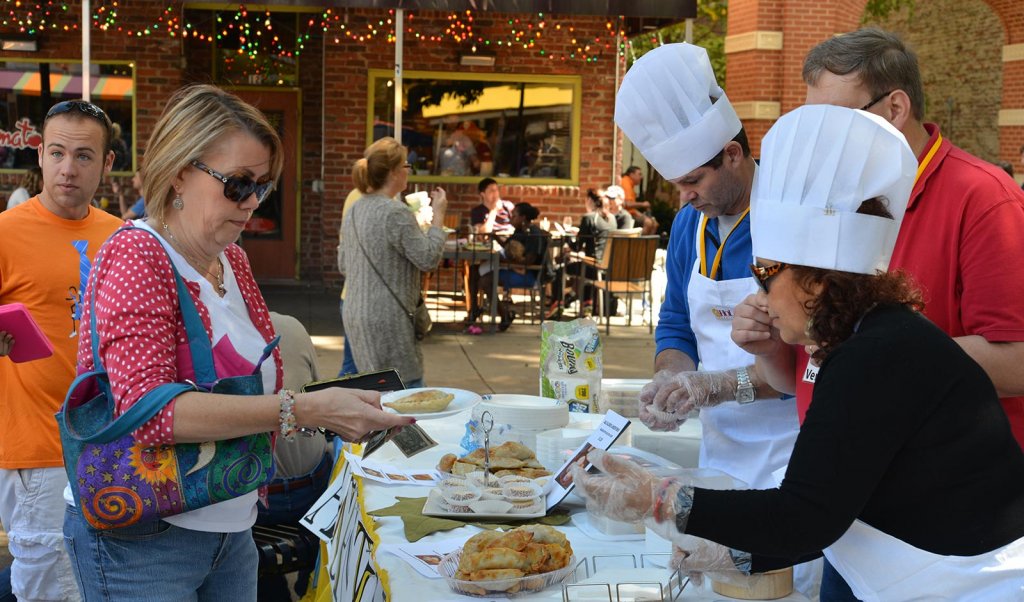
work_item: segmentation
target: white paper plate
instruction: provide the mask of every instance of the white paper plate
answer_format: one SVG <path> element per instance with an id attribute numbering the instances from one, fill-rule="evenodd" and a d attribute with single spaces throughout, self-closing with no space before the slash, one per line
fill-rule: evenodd
<path id="1" fill-rule="evenodd" d="M 428 495 L 427 499 L 422 510 L 422 515 L 469 521 L 484 520 L 482 519 L 504 521 L 539 518 L 546 516 L 546 508 L 536 513 L 506 513 L 496 514 L 469 512 L 469 513 L 452 512 L 442 509 L 440 504 L 443 499 L 437 490 L 431 490 Z M 543 497 L 541 503 L 543 506 Z"/>
<path id="2" fill-rule="evenodd" d="M 443 412 L 400 414 L 405 416 L 411 416 L 419 420 L 435 419 L 453 415 L 463 411 L 471 409 L 481 401 L 481 396 L 473 392 L 460 389 L 437 387 L 423 387 L 390 392 L 381 396 L 382 408 L 387 412 L 398 414 L 394 409 L 382 406 L 384 403 L 395 401 L 406 396 L 417 392 L 431 390 L 439 390 L 455 396 L 447 408 Z"/>

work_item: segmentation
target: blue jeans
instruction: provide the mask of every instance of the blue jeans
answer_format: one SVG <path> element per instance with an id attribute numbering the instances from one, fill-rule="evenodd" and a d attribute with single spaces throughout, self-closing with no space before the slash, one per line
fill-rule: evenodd
<path id="1" fill-rule="evenodd" d="M 358 372 L 351 349 L 346 336 L 343 336 L 343 362 L 340 370 L 337 376 L 341 377 L 352 374 L 357 374 Z M 339 303 L 339 312 L 342 316 L 343 321 L 343 312 L 344 302 L 342 299 Z"/>
<path id="2" fill-rule="evenodd" d="M 425 383 L 423 377 L 409 381 L 404 382 L 407 389 L 421 388 L 425 387 Z"/>
<path id="3" fill-rule="evenodd" d="M 251 601 L 256 599 L 258 555 L 250 530 L 236 533 L 219 533 L 195 531 L 174 526 L 162 520 L 123 528 L 104 531 L 91 530 L 77 508 L 69 505 L 65 511 L 64 536 L 75 577 L 84 600 L 89 602 L 108 601 L 166 602 L 239 600 Z"/>
<path id="4" fill-rule="evenodd" d="M 836 569 L 830 563 L 828 559 L 824 558 L 821 584 L 819 598 L 821 602 L 858 602 L 859 600 L 853 593 L 850 587 Z"/>
<path id="5" fill-rule="evenodd" d="M 18 602 L 12 591 L 11 580 L 11 568 L 8 567 L 0 571 L 0 602 Z"/>
<path id="6" fill-rule="evenodd" d="M 331 453 L 325 453 L 320 463 L 309 474 L 286 478 L 275 478 L 268 487 L 268 508 L 258 504 L 257 525 L 291 524 L 298 523 L 301 518 L 314 504 L 329 484 L 333 461 Z"/>

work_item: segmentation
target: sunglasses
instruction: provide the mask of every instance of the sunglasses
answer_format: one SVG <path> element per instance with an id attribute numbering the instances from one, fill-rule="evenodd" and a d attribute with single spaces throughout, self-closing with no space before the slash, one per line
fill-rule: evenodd
<path id="1" fill-rule="evenodd" d="M 766 266 L 760 266 L 756 264 L 750 264 L 750 272 L 757 282 L 761 290 L 767 294 L 769 291 L 769 281 L 780 272 L 791 265 L 781 262 Z"/>
<path id="2" fill-rule="evenodd" d="M 259 183 L 247 176 L 226 176 L 197 160 L 192 160 L 191 165 L 207 173 L 224 184 L 223 196 L 236 203 L 241 203 L 255 194 L 259 205 L 266 200 L 274 188 L 274 182 L 270 181 L 263 183 Z"/>

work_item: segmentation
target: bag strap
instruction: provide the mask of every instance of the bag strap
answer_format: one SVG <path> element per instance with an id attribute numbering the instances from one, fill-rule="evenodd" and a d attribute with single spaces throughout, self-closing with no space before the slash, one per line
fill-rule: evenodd
<path id="1" fill-rule="evenodd" d="M 173 261 L 157 235 L 146 229 L 128 225 L 117 230 L 108 240 L 113 240 L 114 236 L 126 231 L 133 230 L 144 232 L 156 240 L 160 249 L 164 251 L 173 272 L 179 305 L 189 342 L 190 351 L 196 382 L 203 383 L 214 383 L 217 379 L 213 359 L 211 343 L 191 296 Z M 96 328 L 95 297 L 95 284 L 90 290 L 90 333 L 95 371 L 104 371 L 99 355 L 99 340 Z"/>
<path id="2" fill-rule="evenodd" d="M 357 225 L 353 222 L 353 232 L 358 246 L 367 262 L 396 302 L 414 325 L 415 327 L 415 315 L 407 309 L 397 295 L 391 288 L 370 258 L 362 244 L 358 234 Z M 353 207 L 353 212 L 356 210 Z"/>

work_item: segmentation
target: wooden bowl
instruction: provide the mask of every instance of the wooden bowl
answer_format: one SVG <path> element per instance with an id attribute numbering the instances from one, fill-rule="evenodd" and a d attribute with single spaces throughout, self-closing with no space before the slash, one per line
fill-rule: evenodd
<path id="1" fill-rule="evenodd" d="M 771 600 L 784 597 L 793 592 L 793 567 L 783 569 L 750 576 L 747 583 L 740 581 L 733 583 L 721 583 L 711 579 L 712 589 L 715 593 L 735 599 L 746 600 Z"/>

